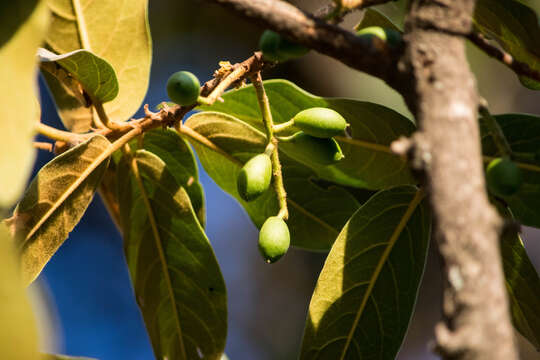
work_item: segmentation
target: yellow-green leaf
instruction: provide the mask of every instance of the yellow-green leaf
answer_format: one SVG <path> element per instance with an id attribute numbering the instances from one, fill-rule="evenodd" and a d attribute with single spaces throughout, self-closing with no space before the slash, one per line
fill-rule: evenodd
<path id="1" fill-rule="evenodd" d="M 118 166 L 118 196 L 122 219 L 125 252 L 136 298 L 141 310 L 156 358 L 181 360 L 202 359 L 219 360 L 224 350 L 227 328 L 227 309 L 225 284 L 211 246 L 194 212 L 187 192 L 172 174 L 168 171 L 167 164 L 155 155 L 145 150 L 138 150 L 132 156 L 125 156 Z"/>
<path id="2" fill-rule="evenodd" d="M 114 70 L 108 62 L 89 51 L 85 50 L 77 50 L 61 55 L 57 55 L 46 49 L 40 48 L 38 51 L 38 56 L 44 70 L 49 72 L 62 82 L 69 82 L 65 86 L 69 87 L 69 91 L 78 84 L 93 98 L 103 103 L 113 100 L 118 95 L 118 81 Z"/>
<path id="3" fill-rule="evenodd" d="M 100 182 L 109 162 L 107 151 L 111 145 L 107 139 L 98 135 L 55 158 L 41 169 L 26 191 L 23 198 L 8 221 L 12 231 L 21 250 L 22 269 L 24 282 L 28 284 L 35 279 L 81 218 L 93 197 L 95 191 Z"/>
<path id="4" fill-rule="evenodd" d="M 2 319 L 2 323 L 0 327 L 0 359 L 40 360 L 41 358 L 38 352 L 38 341 L 35 320 L 20 277 L 19 266 L 13 241 L 9 235 L 7 230 L 4 224 L 0 223 L 0 319 Z"/>
<path id="5" fill-rule="evenodd" d="M 0 140 L 1 146 L 0 156 L 0 213 L 15 203 L 23 190 L 31 170 L 35 155 L 35 151 L 32 146 L 35 124 L 39 121 L 40 111 L 39 103 L 36 99 L 37 93 L 36 66 L 37 62 L 35 54 L 43 39 L 43 35 L 47 27 L 49 15 L 44 1 L 30 0 L 21 0 L 17 1 L 0 1 L 0 132 Z"/>
<path id="6" fill-rule="evenodd" d="M 108 0 L 95 1 L 91 0 L 46 0 L 52 14 L 52 23 L 45 40 L 48 49 L 58 54 L 64 54 L 80 49 L 86 50 L 107 61 L 115 70 L 119 84 L 119 94 L 114 100 L 104 105 L 111 121 L 127 121 L 138 109 L 146 93 L 148 84 L 152 50 L 147 18 L 147 0 L 132 0 L 128 1 Z M 92 110 L 73 100 L 68 102 L 69 96 L 62 87 L 52 84 L 51 90 L 57 102 L 62 119 L 67 126 L 76 126 L 79 132 L 88 130 L 95 115 Z"/>
<path id="7" fill-rule="evenodd" d="M 422 193 L 412 186 L 404 186 L 378 192 L 356 212 L 341 232 L 331 250 L 320 275 L 310 303 L 300 359 L 336 360 L 371 359 L 383 360 L 394 359 L 404 338 L 412 313 L 425 263 L 430 232 L 430 215 Z"/>

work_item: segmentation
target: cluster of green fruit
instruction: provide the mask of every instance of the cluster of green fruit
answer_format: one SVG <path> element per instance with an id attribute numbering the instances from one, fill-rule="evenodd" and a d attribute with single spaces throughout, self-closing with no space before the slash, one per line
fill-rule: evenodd
<path id="1" fill-rule="evenodd" d="M 301 130 L 290 137 L 288 141 L 297 145 L 304 155 L 317 162 L 327 165 L 338 161 L 344 157 L 338 144 L 332 137 L 343 133 L 348 123 L 339 113 L 330 109 L 317 107 L 304 110 L 295 115 L 289 124 Z M 267 191 L 271 184 L 273 171 L 273 164 L 270 156 L 272 151 L 278 151 L 273 147 L 268 151 L 257 155 L 247 161 L 240 171 L 237 178 L 237 189 L 240 197 L 246 201 L 253 201 Z M 272 216 L 265 221 L 259 233 L 259 249 L 266 262 L 273 263 L 283 256 L 288 250 L 290 243 L 290 234 L 286 223 L 280 216 Z"/>

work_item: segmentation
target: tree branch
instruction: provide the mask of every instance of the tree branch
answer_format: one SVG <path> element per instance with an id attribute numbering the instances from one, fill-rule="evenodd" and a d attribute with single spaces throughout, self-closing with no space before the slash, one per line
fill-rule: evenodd
<path id="1" fill-rule="evenodd" d="M 479 99 L 474 78 L 468 66 L 462 34 L 470 33 L 475 0 L 413 0 L 407 18 L 405 39 L 406 49 L 401 63 L 405 79 L 412 75 L 412 84 L 404 85 L 402 92 L 418 123 L 420 129 L 412 138 L 412 163 L 420 166 L 425 175 L 434 217 L 434 235 L 442 260 L 444 279 L 443 307 L 444 321 L 436 326 L 437 349 L 444 359 L 461 360 L 513 360 L 517 359 L 499 248 L 499 237 L 502 221 L 487 199 L 483 169 L 477 113 Z"/>
<path id="2" fill-rule="evenodd" d="M 396 63 L 399 57 L 399 49 L 394 49 L 379 41 L 357 37 L 352 33 L 308 14 L 283 0 L 208 0 L 230 8 L 261 25 L 285 35 L 294 41 L 336 59 L 353 68 L 383 79 L 392 86 L 395 84 L 394 76 L 396 72 Z"/>
<path id="3" fill-rule="evenodd" d="M 482 34 L 473 31 L 466 37 L 481 50 L 491 57 L 492 57 L 499 61 L 515 72 L 516 74 L 528 77 L 535 80 L 540 81 L 540 72 L 533 69 L 527 64 L 516 60 L 508 53 L 491 44 Z"/>

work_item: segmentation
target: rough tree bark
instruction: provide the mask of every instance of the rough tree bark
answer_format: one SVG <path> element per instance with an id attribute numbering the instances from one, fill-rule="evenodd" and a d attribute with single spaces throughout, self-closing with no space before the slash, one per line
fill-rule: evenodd
<path id="1" fill-rule="evenodd" d="M 513 360 L 517 357 L 505 288 L 498 242 L 502 221 L 488 201 L 484 180 L 479 131 L 477 119 L 478 96 L 474 77 L 470 71 L 466 57 L 464 39 L 470 33 L 475 0 L 412 0 L 406 24 L 404 54 L 394 54 L 379 46 L 374 47 L 360 41 L 336 27 L 325 23 L 280 0 L 210 0 L 223 4 L 268 27 L 284 34 L 296 41 L 337 59 L 354 68 L 379 77 L 402 94 L 415 117 L 420 129 L 410 140 L 395 144 L 394 149 L 410 155 L 412 165 L 424 174 L 435 221 L 434 232 L 436 243 L 442 258 L 444 281 L 443 308 L 444 320 L 436 326 L 437 349 L 444 359 L 475 360 Z"/>
<path id="2" fill-rule="evenodd" d="M 443 310 L 444 320 L 436 326 L 437 349 L 445 359 L 506 360 L 517 359 L 499 250 L 499 234 L 501 230 L 501 219 L 489 203 L 485 189 L 477 112 L 478 98 L 475 79 L 469 68 L 465 52 L 464 37 L 470 32 L 475 0 L 439 0 L 435 1 L 413 0 L 406 24 L 406 49 L 400 65 L 408 78 L 412 74 L 412 88 L 403 94 L 419 125 L 419 130 L 412 139 L 413 163 L 420 164 L 424 171 L 435 221 L 434 234 L 442 260 L 444 276 Z"/>

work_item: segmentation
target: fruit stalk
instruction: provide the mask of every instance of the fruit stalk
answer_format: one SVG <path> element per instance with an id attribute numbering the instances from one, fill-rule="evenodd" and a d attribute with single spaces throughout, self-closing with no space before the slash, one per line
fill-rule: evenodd
<path id="1" fill-rule="evenodd" d="M 277 216 L 286 221 L 288 218 L 287 197 L 283 181 L 281 166 L 279 158 L 278 145 L 278 141 L 273 134 L 273 121 L 268 98 L 265 91 L 260 72 L 258 72 L 251 78 L 256 93 L 259 106 L 261 110 L 263 123 L 265 127 L 267 138 L 267 145 L 272 144 L 274 147 L 271 157 L 273 171 L 274 185 L 279 204 L 280 209 Z"/>

